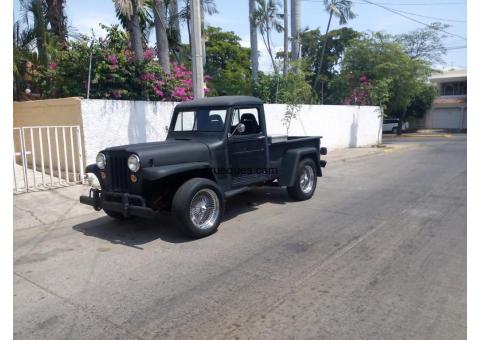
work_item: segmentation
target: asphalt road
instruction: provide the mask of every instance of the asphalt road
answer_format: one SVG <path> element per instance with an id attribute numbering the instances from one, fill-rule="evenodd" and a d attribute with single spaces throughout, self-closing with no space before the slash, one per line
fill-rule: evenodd
<path id="1" fill-rule="evenodd" d="M 99 213 L 91 213 L 14 232 L 14 338 L 19 339 L 119 339 L 188 338 L 211 339 L 237 338 L 276 339 L 466 339 L 466 136 L 454 136 L 450 138 L 410 140 L 411 148 L 329 164 L 312 200 L 292 203 L 282 189 L 261 189 L 238 196 L 229 202 L 226 218 L 216 235 L 191 242 L 173 228 L 168 217 L 160 217 L 152 221 L 115 222 Z"/>

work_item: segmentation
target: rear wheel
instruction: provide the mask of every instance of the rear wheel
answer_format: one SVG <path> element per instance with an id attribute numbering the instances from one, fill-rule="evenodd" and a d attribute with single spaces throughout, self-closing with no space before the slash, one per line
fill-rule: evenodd
<path id="1" fill-rule="evenodd" d="M 398 128 L 399 127 L 394 127 L 393 129 L 392 127 L 392 132 L 393 134 L 397 134 Z"/>
<path id="2" fill-rule="evenodd" d="M 172 212 L 181 230 L 186 234 L 194 238 L 201 238 L 213 234 L 217 229 L 220 223 L 224 209 L 223 197 L 220 189 L 216 183 L 208 179 L 202 178 L 193 178 L 184 183 L 177 191 L 174 196 L 172 203 Z"/>
<path id="3" fill-rule="evenodd" d="M 317 172 L 315 163 L 311 158 L 306 158 L 299 163 L 297 170 L 295 181 L 293 186 L 287 187 L 288 195 L 293 199 L 299 201 L 310 199 L 313 195 L 315 191 L 316 187 L 317 177 Z"/>

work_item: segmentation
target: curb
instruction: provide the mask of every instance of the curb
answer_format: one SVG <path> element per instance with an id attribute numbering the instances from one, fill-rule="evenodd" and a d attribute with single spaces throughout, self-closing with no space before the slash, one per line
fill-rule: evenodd
<path id="1" fill-rule="evenodd" d="M 365 154 L 352 156 L 353 157 L 345 157 L 337 159 L 332 160 L 324 159 L 328 162 L 327 165 L 329 164 L 341 162 L 346 162 L 352 160 L 357 160 L 363 158 L 367 158 L 369 157 L 378 155 L 391 153 L 399 151 L 408 150 L 414 148 L 418 146 L 417 144 L 413 144 L 411 145 L 399 147 L 393 147 L 389 146 L 376 148 L 376 150 L 372 150 L 371 152 Z"/>
<path id="2" fill-rule="evenodd" d="M 446 138 L 450 138 L 453 136 L 450 134 L 415 134 L 403 133 L 403 134 L 399 136 L 395 136 L 392 138 L 399 138 L 404 137 L 408 138 L 413 137 L 427 137 Z"/>

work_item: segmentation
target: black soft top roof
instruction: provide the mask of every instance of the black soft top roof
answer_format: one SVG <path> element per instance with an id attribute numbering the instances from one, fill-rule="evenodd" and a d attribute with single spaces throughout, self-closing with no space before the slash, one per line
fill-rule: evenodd
<path id="1" fill-rule="evenodd" d="M 181 103 L 176 106 L 177 109 L 188 109 L 202 107 L 216 107 L 252 105 L 262 105 L 263 101 L 258 98 L 250 96 L 220 96 L 216 97 L 211 97 L 203 98 Z"/>

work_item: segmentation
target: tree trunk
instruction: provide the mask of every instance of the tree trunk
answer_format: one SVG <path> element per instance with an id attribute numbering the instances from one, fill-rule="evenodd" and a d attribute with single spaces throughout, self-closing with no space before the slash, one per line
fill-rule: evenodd
<path id="1" fill-rule="evenodd" d="M 313 90 L 315 91 L 318 84 L 322 70 L 323 61 L 327 43 L 328 41 L 328 34 L 333 14 L 333 11 L 330 11 L 330 14 L 326 32 L 324 35 L 325 37 L 323 44 L 322 51 L 320 58 L 318 71 L 316 76 L 315 79 Z M 321 104 L 323 104 L 323 90 L 322 88 L 322 93 Z"/>
<path id="2" fill-rule="evenodd" d="M 258 55 L 258 46 L 257 27 L 253 17 L 255 13 L 256 9 L 255 4 L 255 0 L 249 0 L 249 13 L 250 35 L 250 39 L 251 51 L 250 55 L 252 66 L 252 76 L 255 83 L 258 79 L 258 70 L 259 66 Z"/>
<path id="3" fill-rule="evenodd" d="M 270 33 L 269 34 L 270 30 L 268 28 L 266 31 L 266 42 L 264 37 L 264 41 L 266 45 L 267 50 L 271 59 L 272 64 L 274 71 L 275 74 L 278 74 L 278 69 L 274 58 L 273 53 L 271 46 Z"/>
<path id="4" fill-rule="evenodd" d="M 284 0 L 284 59 L 283 70 L 283 74 L 284 78 L 287 74 L 288 70 L 288 61 L 289 57 L 288 52 L 289 40 L 288 42 L 289 37 L 289 33 L 288 20 L 289 22 L 288 13 L 288 0 Z"/>
<path id="5" fill-rule="evenodd" d="M 169 12 L 171 17 L 173 17 L 173 24 L 171 28 L 173 32 L 175 39 L 180 46 L 181 42 L 180 20 L 178 16 L 178 1 L 176 0 L 170 0 L 169 5 Z"/>
<path id="6" fill-rule="evenodd" d="M 47 66 L 48 62 L 47 41 L 47 25 L 43 13 L 43 5 L 42 0 L 34 0 L 33 3 L 34 28 L 34 32 L 36 40 L 36 44 L 38 56 L 38 59 L 41 65 Z"/>
<path id="7" fill-rule="evenodd" d="M 65 0 L 47 0 L 47 19 L 50 24 L 52 33 L 58 38 L 59 42 L 63 44 L 66 43 L 67 32 L 66 29 L 66 18 L 64 14 L 64 10 Z"/>
<path id="8" fill-rule="evenodd" d="M 300 0 L 291 0 L 291 25 L 292 47 L 291 60 L 298 60 L 300 55 L 300 41 L 299 37 L 301 28 L 301 9 Z"/>
<path id="9" fill-rule="evenodd" d="M 167 33 L 167 29 L 166 10 L 164 0 L 155 0 L 154 18 L 156 38 L 157 48 L 157 55 L 161 66 L 165 74 L 170 74 L 169 46 L 168 38 Z"/>
<path id="10" fill-rule="evenodd" d="M 144 60 L 142 36 L 142 31 L 140 25 L 140 21 L 138 13 L 138 4 L 137 0 L 132 0 L 132 15 L 130 21 L 131 38 L 132 48 L 135 53 L 137 61 L 142 61 Z"/>
<path id="11" fill-rule="evenodd" d="M 192 44 L 192 35 L 190 21 L 188 18 L 186 21 L 187 27 L 188 37 L 189 43 L 190 48 Z"/>

